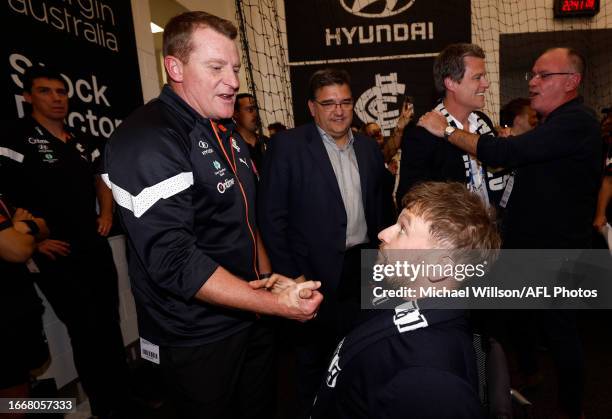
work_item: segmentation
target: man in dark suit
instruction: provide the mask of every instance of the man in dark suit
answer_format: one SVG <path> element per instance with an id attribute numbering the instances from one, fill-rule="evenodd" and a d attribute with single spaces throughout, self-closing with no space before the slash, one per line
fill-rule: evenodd
<path id="1" fill-rule="evenodd" d="M 323 69 L 313 74 L 310 81 L 310 98 L 307 104 L 315 122 L 276 134 L 269 147 L 260 186 L 258 212 L 260 230 L 275 272 L 298 280 L 309 279 L 320 280 L 325 298 L 316 322 L 297 331 L 297 353 L 300 394 L 303 403 L 310 404 L 325 371 L 327 360 L 336 344 L 336 339 L 350 329 L 359 312 L 360 249 L 377 246 L 377 232 L 383 227 L 382 212 L 383 199 L 381 186 L 385 168 L 382 155 L 375 141 L 359 134 L 353 134 L 350 129 L 353 113 L 353 101 L 347 72 L 335 69 Z"/>
<path id="2" fill-rule="evenodd" d="M 400 208 L 402 198 L 414 184 L 426 181 L 456 181 L 466 184 L 467 188 L 478 195 L 487 206 L 491 205 L 495 207 L 500 203 L 509 175 L 509 171 L 485 166 L 472 155 L 451 144 L 440 141 L 421 127 L 411 127 L 404 132 L 400 177 L 396 198 Z M 449 45 L 436 57 L 433 69 L 435 88 L 442 98 L 434 109 L 445 116 L 450 127 L 463 129 L 481 135 L 495 135 L 493 124 L 485 114 L 479 111 L 485 104 L 485 94 L 489 86 L 486 76 L 484 51 L 478 46 L 473 44 L 459 43 Z"/>

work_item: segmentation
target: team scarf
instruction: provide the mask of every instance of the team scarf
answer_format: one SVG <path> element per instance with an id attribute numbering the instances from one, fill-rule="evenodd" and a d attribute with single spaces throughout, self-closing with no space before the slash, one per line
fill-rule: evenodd
<path id="1" fill-rule="evenodd" d="M 465 170 L 466 184 L 469 189 L 480 196 L 488 206 L 493 203 L 494 207 L 500 204 L 501 195 L 505 189 L 509 171 L 504 169 L 488 167 L 478 161 L 467 153 L 462 154 Z M 470 118 L 475 119 L 477 127 L 475 133 L 479 135 L 496 135 L 488 120 L 484 118 L 482 113 L 476 112 L 472 112 Z M 446 118 L 449 125 L 458 128 L 454 119 L 445 108 L 443 102 L 440 102 L 434 109 L 439 112 Z M 478 175 L 480 176 L 480 182 L 475 181 Z M 466 131 L 470 127 L 464 127 Z M 484 184 L 485 190 L 481 189 Z"/>

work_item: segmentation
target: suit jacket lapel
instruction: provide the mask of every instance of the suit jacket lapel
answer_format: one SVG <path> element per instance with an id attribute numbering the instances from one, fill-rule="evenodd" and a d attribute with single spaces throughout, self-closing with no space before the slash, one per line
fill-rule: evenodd
<path id="1" fill-rule="evenodd" d="M 315 124 L 313 124 L 309 134 L 308 148 L 321 172 L 326 180 L 333 193 L 343 206 L 344 208 L 344 205 L 336 177 L 328 154 L 321 137 Z"/>

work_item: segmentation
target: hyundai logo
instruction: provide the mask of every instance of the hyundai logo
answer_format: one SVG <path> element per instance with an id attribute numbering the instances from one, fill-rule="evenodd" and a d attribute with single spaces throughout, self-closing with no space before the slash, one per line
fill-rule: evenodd
<path id="1" fill-rule="evenodd" d="M 380 18 L 389 17 L 401 13 L 409 8 L 414 4 L 415 0 L 339 0 L 342 6 L 347 12 L 361 17 L 372 18 Z"/>

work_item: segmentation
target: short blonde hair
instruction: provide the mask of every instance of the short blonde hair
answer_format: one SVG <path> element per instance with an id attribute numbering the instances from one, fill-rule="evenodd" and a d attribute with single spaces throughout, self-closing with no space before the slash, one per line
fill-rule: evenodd
<path id="1" fill-rule="evenodd" d="M 452 249 L 455 262 L 468 262 L 473 259 L 487 260 L 492 263 L 496 258 L 502 242 L 495 222 L 495 210 L 487 208 L 478 196 L 467 190 L 466 186 L 457 182 L 425 182 L 416 185 L 406 194 L 402 201 L 403 207 L 409 210 L 413 215 L 421 217 L 430 224 L 430 236 L 435 243 L 446 249 Z"/>

